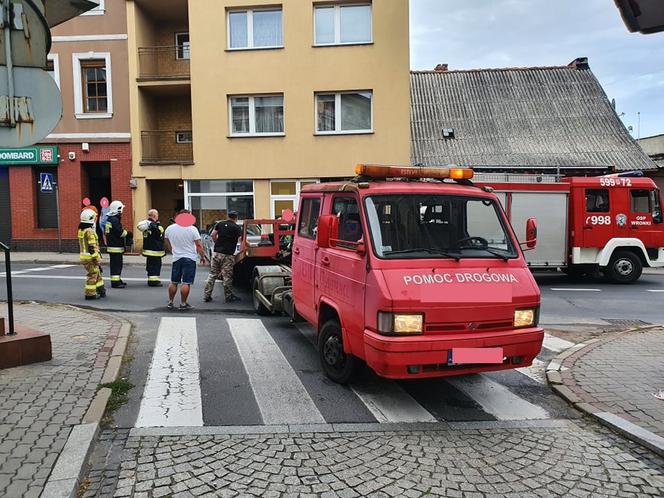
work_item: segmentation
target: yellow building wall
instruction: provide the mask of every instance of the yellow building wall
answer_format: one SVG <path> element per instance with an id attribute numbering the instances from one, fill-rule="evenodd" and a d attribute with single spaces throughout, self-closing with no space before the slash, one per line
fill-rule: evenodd
<path id="1" fill-rule="evenodd" d="M 227 51 L 226 7 L 274 5 L 274 1 L 256 0 L 196 0 L 189 3 L 190 36 L 192 51 L 191 69 L 195 168 L 186 171 L 187 178 L 295 178 L 352 176 L 354 165 L 359 162 L 410 163 L 410 116 L 408 0 L 373 1 L 373 45 L 314 47 L 313 2 L 300 0 L 283 0 L 283 49 Z M 314 92 L 326 91 L 364 90 L 373 90 L 374 134 L 360 135 L 315 136 Z M 228 95 L 278 93 L 284 93 L 285 137 L 229 138 Z"/>
<path id="2" fill-rule="evenodd" d="M 254 183 L 254 208 L 256 217 L 270 217 L 270 179 L 353 177 L 355 164 L 362 162 L 409 164 L 410 157 L 409 0 L 374 0 L 372 7 L 373 43 L 363 45 L 314 47 L 314 5 L 322 2 L 306 0 L 285 0 L 276 3 L 272 0 L 189 0 L 188 11 L 191 48 L 191 117 L 193 136 L 194 166 L 141 166 L 140 131 L 158 126 L 161 106 L 173 97 L 146 98 L 136 81 L 138 71 L 137 52 L 139 47 L 174 44 L 173 32 L 186 29 L 182 26 L 150 19 L 134 0 L 127 0 L 130 65 L 130 96 L 134 175 L 139 180 L 134 199 L 136 209 L 142 211 L 150 206 L 147 179 L 252 179 Z M 373 90 L 373 134 L 316 136 L 315 92 Z M 283 8 L 283 49 L 227 51 L 227 8 L 272 6 L 280 4 Z M 285 137 L 230 138 L 228 95 L 275 94 L 284 93 Z M 169 82 L 154 82 L 165 87 Z"/>

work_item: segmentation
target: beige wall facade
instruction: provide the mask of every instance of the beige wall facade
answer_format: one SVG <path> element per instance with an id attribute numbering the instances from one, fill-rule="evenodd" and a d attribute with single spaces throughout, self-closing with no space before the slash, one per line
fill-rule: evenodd
<path id="1" fill-rule="evenodd" d="M 170 49 L 170 57 L 159 66 L 165 74 L 146 79 L 141 57 L 130 57 L 131 134 L 138 138 L 146 129 L 153 128 L 169 133 L 190 124 L 193 135 L 191 164 L 167 158 L 159 164 L 147 164 L 144 159 L 147 136 L 133 142 L 133 174 L 139 183 L 135 193 L 135 210 L 144 210 L 156 202 L 149 184 L 155 180 L 169 180 L 183 184 L 185 204 L 203 219 L 231 209 L 252 209 L 253 217 L 271 217 L 275 206 L 285 206 L 287 196 L 278 204 L 271 182 L 281 180 L 293 180 L 294 195 L 299 191 L 301 180 L 315 180 L 353 176 L 354 165 L 363 162 L 408 164 L 410 156 L 410 116 L 408 0 L 341 3 L 297 0 L 270 1 L 260 0 L 213 0 L 167 1 L 172 11 L 181 11 L 183 2 L 187 8 L 187 24 L 155 9 L 154 0 L 127 0 L 129 54 L 145 53 L 144 47 L 173 45 L 175 32 L 190 32 L 190 76 L 184 77 L 179 69 L 170 69 L 169 64 L 177 64 L 174 47 Z M 371 5 L 371 41 L 350 45 L 315 46 L 314 9 L 323 5 Z M 371 92 L 372 127 L 360 133 L 321 134 L 317 132 L 317 93 L 340 93 L 345 92 Z M 283 96 L 283 132 L 275 136 L 233 136 L 229 114 L 229 97 L 234 96 L 261 96 L 266 95 Z M 230 50 L 228 13 L 246 9 L 259 10 L 281 8 L 283 43 L 278 48 Z M 247 188 L 252 199 L 252 207 L 248 207 Z"/>

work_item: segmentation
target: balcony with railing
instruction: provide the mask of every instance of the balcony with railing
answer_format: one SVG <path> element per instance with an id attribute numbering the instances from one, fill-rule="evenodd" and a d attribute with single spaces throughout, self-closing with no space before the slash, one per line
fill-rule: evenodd
<path id="1" fill-rule="evenodd" d="M 187 44 L 183 45 L 145 47 L 138 48 L 139 69 L 138 74 L 138 81 L 165 80 L 190 80 L 190 46 Z"/>
<path id="2" fill-rule="evenodd" d="M 194 163 L 193 158 L 193 152 L 192 135 L 191 131 L 183 130 L 160 130 L 156 131 L 142 131 L 141 136 L 142 152 L 141 165 L 191 165 Z"/>

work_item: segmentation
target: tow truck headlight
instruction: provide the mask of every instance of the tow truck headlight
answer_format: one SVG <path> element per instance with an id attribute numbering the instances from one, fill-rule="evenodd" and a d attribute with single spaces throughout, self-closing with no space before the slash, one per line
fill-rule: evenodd
<path id="1" fill-rule="evenodd" d="M 529 308 L 527 309 L 519 309 L 515 310 L 514 315 L 514 319 L 513 324 L 514 328 L 522 328 L 536 326 L 538 317 L 537 308 Z"/>
<path id="2" fill-rule="evenodd" d="M 388 335 L 414 335 L 423 333 L 423 328 L 424 316 L 421 314 L 403 314 L 397 313 L 379 312 L 378 317 L 378 329 L 380 333 Z"/>

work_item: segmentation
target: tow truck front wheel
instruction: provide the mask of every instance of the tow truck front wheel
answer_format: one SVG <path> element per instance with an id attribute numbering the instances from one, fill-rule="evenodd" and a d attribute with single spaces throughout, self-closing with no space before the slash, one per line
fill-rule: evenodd
<path id="1" fill-rule="evenodd" d="M 620 284 L 627 284 L 632 283 L 639 279 L 642 273 L 643 266 L 639 257 L 630 251 L 616 251 L 612 256 L 606 270 L 606 274 L 612 282 Z"/>
<path id="2" fill-rule="evenodd" d="M 344 352 L 341 327 L 337 320 L 330 320 L 323 325 L 320 331 L 319 338 L 319 355 L 322 367 L 326 375 L 335 382 L 342 384 L 346 384 L 351 380 L 356 369 L 357 360 L 352 356 Z"/>

